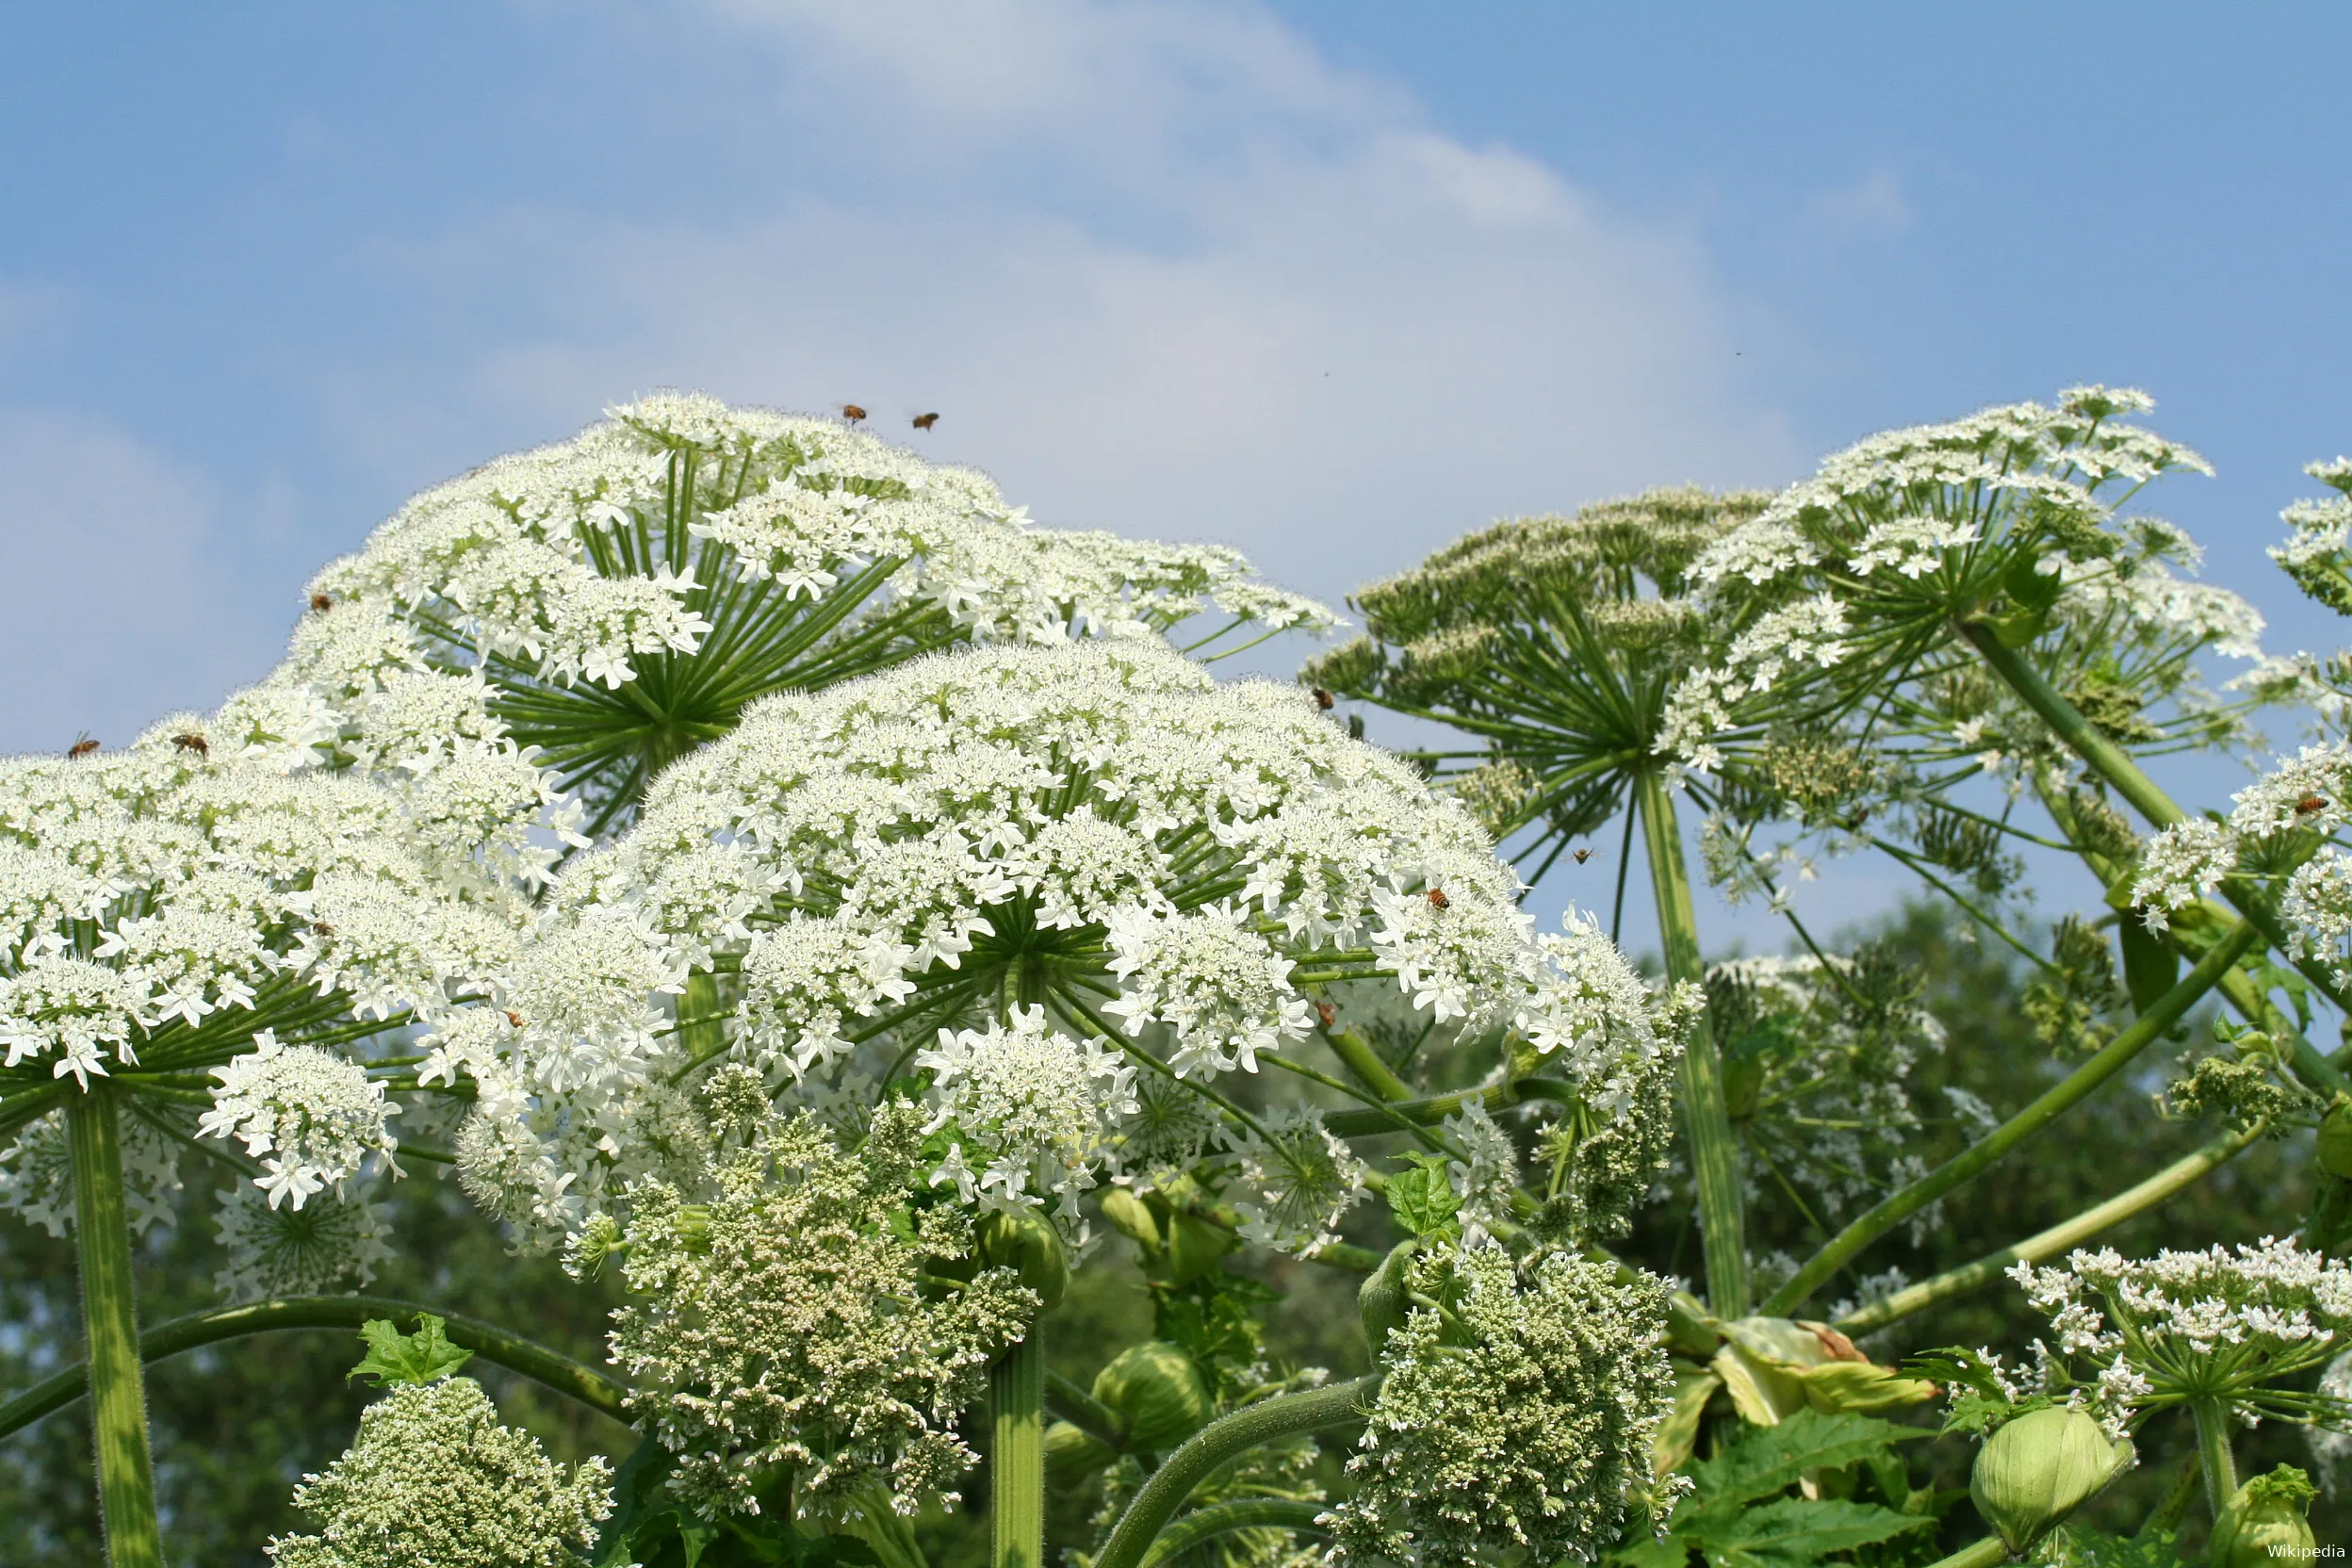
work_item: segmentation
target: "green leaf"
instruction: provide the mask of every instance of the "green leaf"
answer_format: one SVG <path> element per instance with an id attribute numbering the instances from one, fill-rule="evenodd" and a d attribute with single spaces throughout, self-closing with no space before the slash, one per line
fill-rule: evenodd
<path id="1" fill-rule="evenodd" d="M 367 1355 L 347 1376 L 347 1380 L 367 1376 L 377 1388 L 404 1384 L 425 1385 L 452 1375 L 471 1358 L 474 1352 L 450 1344 L 445 1334 L 446 1319 L 427 1313 L 419 1315 L 419 1331 L 414 1335 L 401 1335 L 391 1319 L 365 1320 L 360 1335 L 368 1348 Z"/>
<path id="2" fill-rule="evenodd" d="M 1398 1223 L 1417 1237 L 1453 1233 L 1457 1229 L 1454 1218 L 1461 1207 L 1461 1200 L 1454 1194 L 1446 1169 L 1447 1162 L 1443 1156 L 1423 1154 L 1407 1156 L 1413 1168 L 1389 1180 L 1385 1198 Z"/>
<path id="3" fill-rule="evenodd" d="M 1934 1523 L 1924 1516 L 1898 1512 L 1877 1505 L 1791 1497 L 1740 1511 L 1712 1523 L 1698 1540 L 1711 1568 L 1794 1568 L 1818 1562 L 1833 1553 L 1872 1544 Z"/>
<path id="4" fill-rule="evenodd" d="M 1892 1444 L 1930 1436 L 1926 1430 L 1853 1413 L 1828 1414 L 1807 1407 L 1774 1426 L 1751 1428 L 1719 1457 L 1691 1465 L 1689 1473 L 1696 1484 L 1700 1512 L 1708 1515 L 1727 1514 L 1743 1504 L 1773 1495 L 1797 1483 L 1805 1470 L 1839 1467 L 1881 1454 Z"/>
<path id="5" fill-rule="evenodd" d="M 2046 613 L 2055 607 L 2063 590 L 2062 579 L 2055 573 L 2046 574 L 2038 569 L 2039 558 L 2036 553 L 2021 552 L 2012 562 L 2003 575 L 2002 585 L 2009 597 L 2029 612 Z"/>
<path id="6" fill-rule="evenodd" d="M 1690 1549 L 1690 1541 L 1678 1534 L 1660 1540 L 1644 1532 L 1636 1543 L 1618 1548 L 1609 1555 L 1609 1561 L 1614 1564 L 1625 1564 L 1631 1568 L 1686 1568 Z"/>

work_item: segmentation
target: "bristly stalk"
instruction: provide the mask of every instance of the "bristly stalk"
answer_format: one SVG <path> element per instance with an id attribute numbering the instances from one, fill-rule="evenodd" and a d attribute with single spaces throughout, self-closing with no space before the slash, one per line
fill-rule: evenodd
<path id="1" fill-rule="evenodd" d="M 1032 1322 L 1021 1340 L 1011 1348 L 991 1371 L 992 1444 L 990 1457 L 991 1568 L 1042 1568 L 1044 1523 L 1044 1409 L 1045 1365 L 1041 1324 Z"/>
<path id="2" fill-rule="evenodd" d="M 104 1530 L 111 1568 L 161 1568 L 163 1561 L 149 1442 L 119 1131 L 113 1089 L 102 1080 L 66 1101 L 75 1212 L 74 1220 L 91 1397 L 91 1417 Z"/>
<path id="3" fill-rule="evenodd" d="M 2212 1396 L 2200 1396 L 2189 1402 L 2198 1440 L 2198 1452 L 2208 1501 L 2214 1520 L 2218 1522 L 2230 1496 L 2237 1491 L 2238 1481 L 2231 1441 L 2230 1419 L 2223 1401 Z"/>
<path id="4" fill-rule="evenodd" d="M 1739 1143 L 1731 1123 L 1717 1049 L 1703 1009 L 1687 1041 L 1680 1066 L 1682 1112 L 1697 1188 L 1709 1309 L 1718 1318 L 1730 1319 L 1746 1315 L 1750 1296 Z M 1640 775 L 1637 791 L 1669 982 L 1705 985 L 1705 973 L 1691 893 L 1670 790 L 1658 771 Z"/>

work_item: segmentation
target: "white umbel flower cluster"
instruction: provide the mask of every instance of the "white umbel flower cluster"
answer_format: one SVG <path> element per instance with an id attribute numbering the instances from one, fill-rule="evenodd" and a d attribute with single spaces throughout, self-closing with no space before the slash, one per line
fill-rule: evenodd
<path id="1" fill-rule="evenodd" d="M 2011 629 L 2029 637 L 2051 627 L 2100 627 L 2102 643 L 2129 643 L 2132 660 L 2169 671 L 2186 652 L 2210 645 L 2233 656 L 2253 657 L 2262 619 L 2238 596 L 2173 577 L 2164 562 L 2194 563 L 2195 548 L 2169 524 L 2117 514 L 2107 489 L 2127 493 L 2164 472 L 2211 470 L 2195 452 L 2120 418 L 2153 406 L 2140 392 L 2086 385 L 2066 390 L 2050 406 L 2029 402 L 1992 408 L 1953 422 L 1882 433 L 1825 460 L 1816 475 L 1787 489 L 1757 515 L 1708 545 L 1690 574 L 1727 640 L 1725 649 L 1687 677 L 1669 702 L 1658 747 L 1697 769 L 1721 771 L 1728 738 L 1799 713 L 1831 710 L 1883 684 L 1949 635 L 1952 620 L 2022 589 L 2017 572 L 2047 580 L 2042 622 Z M 1822 683 L 1852 679 L 1855 692 L 1823 692 Z"/>
<path id="2" fill-rule="evenodd" d="M 1396 760 L 1351 739 L 1302 692 L 1258 681 L 1221 685 L 1161 643 L 1139 640 L 975 650 L 753 710 L 734 735 L 679 761 L 656 783 L 637 826 L 614 847 L 581 858 L 564 879 L 576 916 L 648 930 L 712 981 L 715 1043 L 688 1047 L 681 1029 L 660 1062 L 538 1102 L 551 1160 L 584 1146 L 555 1130 L 598 1124 L 624 1149 L 645 1076 L 665 1080 L 721 1051 L 807 1094 L 905 1072 L 920 1054 L 964 1152 L 942 1172 L 997 1205 L 1048 1202 L 1070 1224 L 1079 1190 L 1119 1169 L 1119 1148 L 1145 1077 L 1202 1096 L 1235 1139 L 1274 1134 L 1220 1100 L 1215 1081 L 1300 1051 L 1317 1028 L 1316 997 L 1398 995 L 1451 1028 L 1511 1028 L 1609 1115 L 1629 1104 L 1672 1046 L 1654 1027 L 1649 991 L 1594 926 L 1538 939 L 1516 902 L 1518 885 L 1469 815 Z M 565 1172 L 592 1200 L 618 1168 L 602 1157 Z"/>
<path id="3" fill-rule="evenodd" d="M 345 1183 L 373 1156 L 388 1158 L 398 1143 L 386 1125 L 400 1108 L 387 1102 L 383 1084 L 370 1081 L 358 1063 L 316 1046 L 283 1046 L 270 1029 L 253 1037 L 254 1049 L 213 1070 L 218 1083 L 213 1104 L 199 1123 L 199 1135 L 241 1141 L 248 1155 L 265 1161 L 260 1185 L 272 1209 L 285 1200 L 300 1210 L 306 1198 L 332 1184 L 340 1196 Z"/>
<path id="4" fill-rule="evenodd" d="M 2300 1391 L 2306 1371 L 2328 1360 L 2352 1320 L 2352 1268 L 2288 1240 L 2264 1239 L 2260 1243 L 2128 1260 L 2111 1250 L 2074 1251 L 2064 1268 L 2037 1268 L 2021 1261 L 2010 1272 L 2034 1308 L 2050 1315 L 2055 1348 L 2040 1346 L 2046 1385 L 2082 1387 L 2103 1416 L 2116 1423 L 2206 1394 L 2220 1397 L 2243 1425 L 2269 1416 L 2301 1422 L 2327 1415 L 2340 1424 L 2344 1413 L 2331 1399 Z M 2074 1378 L 2066 1363 L 2081 1357 L 2096 1369 L 2090 1377 Z"/>
<path id="5" fill-rule="evenodd" d="M 411 499 L 355 555 L 331 564 L 310 586 L 323 631 L 309 657 L 367 658 L 474 671 L 490 683 L 498 711 L 611 821 L 663 761 L 727 730 L 745 704 L 767 693 L 822 687 L 953 643 L 1159 632 L 1212 605 L 1270 629 L 1334 625 L 1329 610 L 1260 582 L 1233 551 L 1033 528 L 983 474 L 938 465 L 835 422 L 728 407 L 707 397 L 664 395 L 620 407 L 573 440 L 511 455 Z"/>
<path id="6" fill-rule="evenodd" d="M 2233 809 L 2226 821 L 2193 820 L 2166 829 L 2146 842 L 2131 894 L 2150 930 L 2164 930 L 2169 915 L 2216 890 L 2224 879 L 2263 860 L 2262 847 L 2303 833 L 2331 837 L 2352 823 L 2352 744 L 2338 741 L 2308 746 L 2233 796 Z M 2296 927 L 2296 955 L 2319 954 L 2335 965 L 2340 980 L 2349 973 L 2343 946 L 2352 936 L 2352 862 L 2331 843 L 2324 843 L 2287 877 L 2280 909 Z"/>

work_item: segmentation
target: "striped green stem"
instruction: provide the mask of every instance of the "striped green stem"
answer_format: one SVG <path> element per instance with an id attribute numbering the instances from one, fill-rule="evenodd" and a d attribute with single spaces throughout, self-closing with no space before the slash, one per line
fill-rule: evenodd
<path id="1" fill-rule="evenodd" d="M 1740 1148 L 1730 1119 L 1720 1062 L 1705 1010 L 1700 1011 L 1680 1062 L 1682 1113 L 1697 1190 L 1709 1311 L 1726 1321 L 1746 1315 L 1750 1298 Z M 1705 984 L 1705 967 L 1697 933 L 1695 912 L 1671 792 L 1658 771 L 1640 774 L 1637 793 L 1669 982 Z"/>
<path id="2" fill-rule="evenodd" d="M 1043 1568 L 1044 1502 L 1044 1410 L 1045 1366 L 1041 1323 L 1032 1322 L 1025 1333 L 998 1362 L 991 1371 L 990 1396 L 993 1439 L 990 1453 L 990 1507 L 993 1568 Z"/>
<path id="3" fill-rule="evenodd" d="M 2196 967 L 2110 1043 L 2006 1122 L 1932 1172 L 1894 1193 L 1843 1229 L 1763 1304 L 1766 1315 L 1788 1315 L 1864 1248 L 1947 1193 L 1977 1176 L 2099 1087 L 2186 1014 L 2260 939 L 2251 922 L 2241 921 L 2208 952 Z"/>
<path id="4" fill-rule="evenodd" d="M 114 1087 L 102 1080 L 66 1101 L 86 1348 L 99 1493 L 108 1562 L 115 1568 L 161 1568 L 163 1557 L 156 1510 L 137 1323 L 136 1298 Z"/>
<path id="5" fill-rule="evenodd" d="M 2122 1193 L 2014 1245 L 1902 1290 L 1838 1320 L 1833 1326 L 1851 1336 L 1872 1331 L 1934 1304 L 1990 1284 L 2018 1262 L 2037 1263 L 2077 1246 L 2103 1231 L 2158 1204 L 2219 1168 L 2253 1143 L 2269 1129 L 2267 1119 L 2215 1139 Z"/>
<path id="6" fill-rule="evenodd" d="M 2008 1551 L 1999 1537 L 1988 1537 L 1938 1560 L 1930 1568 L 1995 1568 L 2008 1560 Z"/>

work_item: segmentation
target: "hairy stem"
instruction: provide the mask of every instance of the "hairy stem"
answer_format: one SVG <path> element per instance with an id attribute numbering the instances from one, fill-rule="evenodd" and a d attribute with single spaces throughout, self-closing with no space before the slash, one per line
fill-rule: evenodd
<path id="1" fill-rule="evenodd" d="M 114 1088 L 103 1081 L 66 1101 L 84 1325 L 99 1493 L 108 1560 L 113 1568 L 161 1568 L 163 1558 L 155 1503 L 137 1323 L 135 1289 Z"/>
<path id="2" fill-rule="evenodd" d="M 2239 1485 L 2231 1442 L 2230 1419 L 2222 1400 L 2211 1396 L 2202 1396 L 2189 1401 L 2197 1435 L 2198 1452 L 2208 1503 L 2214 1520 L 2218 1522 L 2229 1500 Z"/>
<path id="3" fill-rule="evenodd" d="M 1930 1568 L 1995 1568 L 2008 1560 L 2007 1548 L 1998 1537 L 1989 1537 L 1940 1560 Z"/>
<path id="4" fill-rule="evenodd" d="M 355 1329 L 372 1317 L 409 1325 L 425 1313 L 446 1318 L 449 1340 L 485 1361 L 520 1374 L 617 1421 L 628 1422 L 627 1389 L 596 1370 L 483 1320 L 414 1301 L 369 1296 L 318 1296 L 280 1298 L 193 1315 L 147 1330 L 138 1340 L 139 1361 L 152 1364 L 203 1346 L 258 1333 L 296 1330 Z M 0 1405 L 0 1438 L 4 1438 L 77 1399 L 89 1386 L 86 1367 L 69 1367 Z"/>
<path id="5" fill-rule="evenodd" d="M 1180 1446 L 1144 1484 L 1120 1518 L 1095 1563 L 1095 1568 L 1140 1568 L 1146 1555 L 1176 1511 L 1211 1472 L 1253 1448 L 1292 1435 L 1349 1423 L 1375 1396 L 1385 1374 L 1378 1373 L 1316 1390 L 1283 1395 L 1241 1408 L 1206 1427 Z"/>
<path id="6" fill-rule="evenodd" d="M 1690 1034 L 1680 1065 L 1682 1114 L 1696 1183 L 1709 1309 L 1718 1318 L 1732 1319 L 1747 1315 L 1750 1292 L 1745 1248 L 1744 1206 L 1737 1135 L 1731 1124 L 1717 1050 L 1703 1009 Z M 1672 796 L 1662 777 L 1655 770 L 1639 776 L 1638 797 L 1669 981 L 1704 984 L 1705 972 L 1691 895 Z"/>
<path id="7" fill-rule="evenodd" d="M 1326 1533 L 1315 1523 L 1329 1505 L 1273 1498 L 1250 1498 L 1213 1505 L 1192 1512 L 1162 1533 L 1148 1550 L 1140 1568 L 1154 1568 L 1221 1535 L 1252 1528 L 1277 1527 L 1315 1535 Z"/>
<path id="8" fill-rule="evenodd" d="M 1864 1248 L 1948 1192 L 1977 1176 L 2104 1084 L 2182 1017 L 2260 939 L 2251 923 L 2241 921 L 2209 951 L 2195 968 L 2110 1043 L 2006 1122 L 1932 1172 L 1894 1193 L 1843 1229 L 1764 1303 L 1766 1314 L 1787 1316 Z"/>
<path id="9" fill-rule="evenodd" d="M 990 1454 L 990 1507 L 993 1568 L 1042 1568 L 1044 1519 L 1044 1416 L 1045 1362 L 1040 1323 L 1032 1323 L 1021 1340 L 1002 1357 L 991 1371 L 990 1396 L 993 1439 Z"/>
<path id="10" fill-rule="evenodd" d="M 1850 1336 L 1871 1331 L 1932 1305 L 1989 1284 L 2019 1261 L 2036 1263 L 2068 1250 L 2120 1222 L 2157 1204 L 2219 1168 L 2260 1138 L 2269 1126 L 2266 1119 L 2214 1139 L 2132 1187 L 2012 1246 L 1911 1286 L 1838 1320 L 1834 1326 Z"/>

